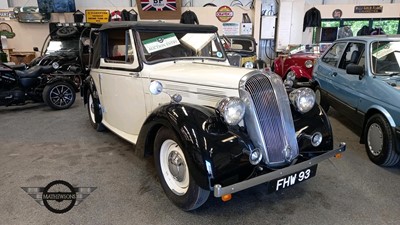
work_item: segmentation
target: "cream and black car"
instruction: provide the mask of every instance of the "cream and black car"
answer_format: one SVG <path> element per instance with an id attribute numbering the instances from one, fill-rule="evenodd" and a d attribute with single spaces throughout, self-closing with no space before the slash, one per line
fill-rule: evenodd
<path id="1" fill-rule="evenodd" d="M 168 198 L 176 205 L 186 211 L 196 209 L 208 199 L 210 193 L 227 201 L 233 193 L 261 184 L 266 184 L 266 192 L 279 191 L 309 179 L 316 175 L 317 164 L 323 160 L 336 156 L 345 150 L 345 144 L 341 143 L 338 148 L 333 149 L 332 131 L 328 118 L 319 105 L 315 104 L 315 95 L 311 89 L 305 88 L 286 90 L 280 77 L 273 73 L 269 74 L 256 70 L 230 66 L 217 32 L 217 28 L 213 26 L 163 23 L 159 22 L 112 22 L 102 26 L 93 45 L 93 55 L 90 75 L 85 81 L 81 92 L 87 105 L 90 122 L 97 131 L 107 128 L 128 141 L 134 144 L 136 153 L 143 156 L 153 155 L 161 184 Z"/>

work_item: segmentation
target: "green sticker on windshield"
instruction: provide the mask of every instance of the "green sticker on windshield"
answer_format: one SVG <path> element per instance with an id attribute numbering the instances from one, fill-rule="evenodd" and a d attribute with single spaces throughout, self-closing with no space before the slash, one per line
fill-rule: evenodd
<path id="1" fill-rule="evenodd" d="M 155 52 L 172 47 L 180 44 L 179 40 L 177 38 L 174 33 L 169 33 L 171 34 L 168 34 L 160 36 L 142 41 L 142 42 L 148 53 L 152 53 Z"/>

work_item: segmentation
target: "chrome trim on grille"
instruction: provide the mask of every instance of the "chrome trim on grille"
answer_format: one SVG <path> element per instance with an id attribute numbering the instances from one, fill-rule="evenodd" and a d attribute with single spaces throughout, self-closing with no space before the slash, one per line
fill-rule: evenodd
<path id="1" fill-rule="evenodd" d="M 299 152 L 295 131 L 293 119 L 291 114 L 290 103 L 284 86 L 280 77 L 274 74 L 263 74 L 258 71 L 253 71 L 242 78 L 239 85 L 239 95 L 246 104 L 246 113 L 244 119 L 245 126 L 255 147 L 262 149 L 263 158 L 263 162 L 270 166 L 278 166 L 283 165 L 291 161 L 298 156 Z"/>

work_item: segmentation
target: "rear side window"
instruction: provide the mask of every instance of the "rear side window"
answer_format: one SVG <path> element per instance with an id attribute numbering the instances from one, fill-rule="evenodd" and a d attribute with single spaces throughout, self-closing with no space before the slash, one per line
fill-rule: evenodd
<path id="1" fill-rule="evenodd" d="M 127 30 L 113 30 L 112 32 L 108 32 L 107 35 L 108 36 L 106 46 L 105 62 L 110 63 L 118 63 L 129 64 L 133 63 L 134 59 L 133 55 L 132 44 L 129 37 L 129 31 Z"/>
<path id="2" fill-rule="evenodd" d="M 326 63 L 334 67 L 336 67 L 338 63 L 339 62 L 346 45 L 346 43 L 337 43 L 333 45 L 322 58 L 321 60 Z"/>

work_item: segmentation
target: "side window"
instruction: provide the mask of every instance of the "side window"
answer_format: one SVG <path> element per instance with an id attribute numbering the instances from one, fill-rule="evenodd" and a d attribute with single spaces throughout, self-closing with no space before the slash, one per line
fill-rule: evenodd
<path id="1" fill-rule="evenodd" d="M 331 47 L 328 51 L 322 58 L 321 60 L 326 63 L 332 66 L 336 67 L 344 50 L 346 43 L 337 43 Z"/>
<path id="2" fill-rule="evenodd" d="M 365 44 L 361 43 L 349 43 L 345 50 L 345 51 L 339 65 L 339 68 L 344 69 L 346 69 L 347 65 L 351 64 L 360 65 L 364 65 L 365 63 L 365 59 L 362 59 L 364 52 Z"/>
<path id="3" fill-rule="evenodd" d="M 110 63 L 132 64 L 134 60 L 132 44 L 130 40 L 129 32 L 128 30 L 116 31 L 112 30 L 114 31 L 108 33 L 107 46 L 107 51 L 105 59 L 105 62 Z"/>

